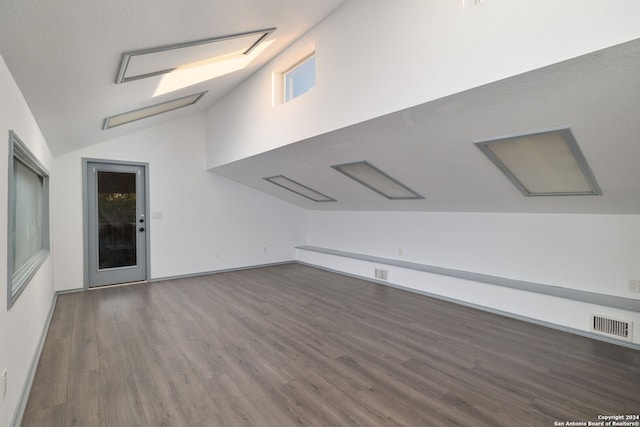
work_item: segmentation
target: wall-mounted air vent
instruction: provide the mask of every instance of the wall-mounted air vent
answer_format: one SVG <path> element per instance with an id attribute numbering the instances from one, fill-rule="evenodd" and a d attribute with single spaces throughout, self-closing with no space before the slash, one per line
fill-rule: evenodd
<path id="1" fill-rule="evenodd" d="M 592 315 L 591 324 L 592 331 L 599 333 L 608 335 L 613 337 L 620 338 L 631 341 L 632 337 L 632 323 L 627 321 L 623 321 L 598 315 Z"/>
<path id="2" fill-rule="evenodd" d="M 381 280 L 388 280 L 388 272 L 387 270 L 379 269 L 375 269 L 375 278 Z"/>

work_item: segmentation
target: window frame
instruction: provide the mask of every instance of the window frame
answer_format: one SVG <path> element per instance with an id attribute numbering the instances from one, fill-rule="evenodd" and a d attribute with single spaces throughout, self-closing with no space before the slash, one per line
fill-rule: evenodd
<path id="1" fill-rule="evenodd" d="M 287 91 L 288 87 L 287 82 L 287 75 L 295 70 L 307 62 L 316 57 L 316 51 L 314 50 L 307 54 L 281 73 L 282 97 L 282 103 L 285 104 L 307 93 L 313 89 L 316 85 L 317 81 L 316 65 L 314 62 L 314 83 L 312 87 L 296 96 L 287 99 Z"/>
<path id="2" fill-rule="evenodd" d="M 50 254 L 49 172 L 21 140 L 13 130 L 9 130 L 8 183 L 8 192 L 7 203 L 8 207 L 7 234 L 7 310 L 9 310 L 26 288 L 33 277 Z M 37 176 L 41 178 L 43 204 L 42 221 L 42 241 L 40 250 L 35 253 L 22 265 L 14 270 L 15 248 L 16 193 L 15 172 L 15 164 L 17 160 Z"/>

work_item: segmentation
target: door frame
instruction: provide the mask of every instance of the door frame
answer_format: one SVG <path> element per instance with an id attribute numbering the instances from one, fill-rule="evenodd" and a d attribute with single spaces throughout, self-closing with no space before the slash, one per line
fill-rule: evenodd
<path id="1" fill-rule="evenodd" d="M 150 204 L 149 181 L 149 164 L 145 162 L 126 161 L 94 158 L 82 158 L 82 176 L 83 194 L 82 193 L 83 212 L 83 278 L 85 290 L 91 289 L 89 285 L 89 201 L 88 193 L 89 191 L 88 184 L 88 163 L 100 163 L 127 166 L 135 166 L 143 169 L 145 180 L 144 188 L 145 192 L 145 201 L 144 203 L 146 212 L 145 233 L 144 241 L 146 246 L 145 255 L 145 261 L 146 267 L 145 271 L 146 281 L 149 281 L 151 277 L 150 236 Z M 105 286 L 99 286 L 95 289 L 98 289 Z"/>

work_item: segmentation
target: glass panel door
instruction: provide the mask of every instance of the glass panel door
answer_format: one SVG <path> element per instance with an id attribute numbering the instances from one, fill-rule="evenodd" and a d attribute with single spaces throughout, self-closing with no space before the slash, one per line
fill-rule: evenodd
<path id="1" fill-rule="evenodd" d="M 109 163 L 87 162 L 87 167 L 85 220 L 87 227 L 87 280 L 89 287 L 146 280 L 146 258 L 147 226 L 145 214 L 146 203 L 145 186 L 146 166 Z"/>

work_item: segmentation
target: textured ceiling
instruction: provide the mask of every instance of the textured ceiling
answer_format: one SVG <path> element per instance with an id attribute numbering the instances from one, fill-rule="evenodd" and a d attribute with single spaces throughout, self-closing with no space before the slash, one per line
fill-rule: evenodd
<path id="1" fill-rule="evenodd" d="M 461 211 L 494 212 L 602 213 L 640 214 L 640 124 L 638 112 L 640 107 L 640 39 L 630 42 L 493 83 L 322 135 L 214 169 L 217 173 L 307 209 Z M 600 196 L 526 197 L 474 146 L 473 141 L 566 126 L 571 128 L 604 194 Z M 390 201 L 343 176 L 329 166 L 365 159 L 424 196 L 424 200 Z M 261 178 L 281 174 L 338 200 L 337 202 L 315 203 L 266 182 Z"/>
<path id="2" fill-rule="evenodd" d="M 22 92 L 54 155 L 74 150 L 204 109 L 231 90 L 268 60 L 342 4 L 345 0 L 110 0 L 3 0 L 0 4 L 0 52 Z M 274 42 L 245 69 L 152 99 L 161 77 L 114 85 L 123 52 L 271 28 L 278 27 L 268 38 Z M 197 105 L 106 131 L 101 130 L 103 119 L 109 116 L 204 90 L 210 91 Z"/>

